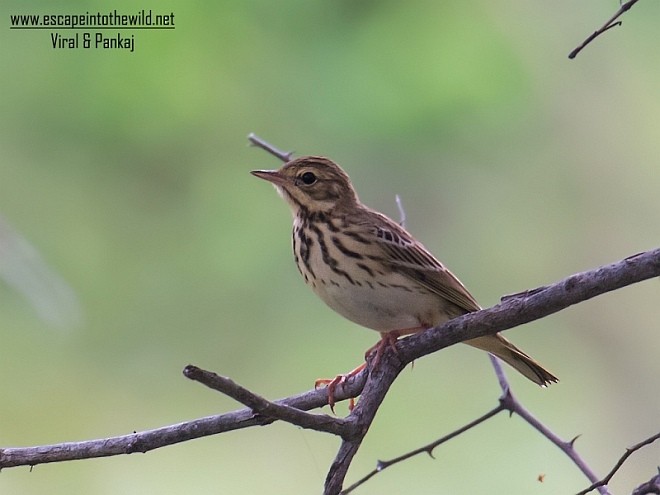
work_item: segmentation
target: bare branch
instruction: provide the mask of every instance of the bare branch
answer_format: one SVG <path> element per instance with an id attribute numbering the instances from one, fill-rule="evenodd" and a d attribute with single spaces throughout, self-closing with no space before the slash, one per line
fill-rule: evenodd
<path id="1" fill-rule="evenodd" d="M 275 156 L 281 160 L 287 163 L 291 158 L 294 152 L 285 152 L 280 150 L 271 144 L 262 139 L 253 133 L 248 134 L 248 140 L 250 144 L 254 146 L 262 149 Z"/>
<path id="2" fill-rule="evenodd" d="M 511 392 L 509 383 L 500 361 L 495 357 L 490 354 L 490 358 L 500 385 L 502 391 L 502 395 L 499 400 L 511 414 L 516 414 L 519 416 L 565 453 L 590 481 L 594 482 L 599 478 L 595 474 L 574 448 L 574 444 L 577 436 L 569 441 L 564 441 L 544 424 L 539 420 L 525 407 L 518 400 Z M 607 489 L 603 487 L 600 491 L 601 495 L 608 495 Z"/>
<path id="3" fill-rule="evenodd" d="M 616 473 L 622 466 L 628 458 L 630 456 L 639 449 L 651 444 L 660 438 L 660 433 L 656 433 L 656 434 L 638 443 L 627 449 L 609 473 L 601 480 L 594 483 L 585 489 L 577 493 L 577 495 L 584 495 L 597 488 L 607 485 Z"/>
<path id="4" fill-rule="evenodd" d="M 343 495 L 348 494 L 380 472 L 391 466 L 422 453 L 426 453 L 433 458 L 433 451 L 436 447 L 474 427 L 502 411 L 508 410 L 511 414 L 515 413 L 561 449 L 578 467 L 590 481 L 597 481 L 597 477 L 573 448 L 574 439 L 569 442 L 563 441 L 547 427 L 532 415 L 511 393 L 510 386 L 500 362 L 496 357 L 489 355 L 502 391 L 498 406 L 478 418 L 433 442 L 388 461 L 378 461 L 376 468 L 341 493 Z M 608 495 L 607 488 L 601 487 L 600 491 L 602 495 Z"/>
<path id="5" fill-rule="evenodd" d="M 440 326 L 410 336 L 400 340 L 397 344 L 399 358 L 408 363 L 421 356 L 429 354 L 447 346 L 465 340 L 495 333 L 547 316 L 573 305 L 600 295 L 641 281 L 660 276 L 660 247 L 611 264 L 602 266 L 596 269 L 572 275 L 556 283 L 515 296 L 511 296 L 493 307 L 458 317 L 447 322 Z"/>
<path id="6" fill-rule="evenodd" d="M 610 29 L 616 26 L 620 26 L 622 22 L 617 20 L 620 16 L 630 9 L 639 0 L 629 0 L 626 2 L 621 4 L 621 5 L 617 12 L 600 28 L 593 33 L 580 45 L 571 52 L 568 57 L 570 59 L 574 59 L 578 54 L 583 49 L 595 39 Z"/>
<path id="7" fill-rule="evenodd" d="M 375 469 L 356 482 L 346 489 L 341 492 L 341 495 L 346 495 L 350 493 L 377 474 L 389 467 L 409 459 L 420 454 L 424 453 L 428 454 L 431 458 L 435 458 L 433 455 L 433 450 L 440 445 L 463 433 L 494 416 L 500 412 L 507 409 L 506 405 L 501 401 L 499 405 L 473 421 L 429 444 L 416 449 L 390 460 L 383 461 L 379 460 Z"/>
<path id="8" fill-rule="evenodd" d="M 34 466 L 40 464 L 128 454 L 139 452 L 143 453 L 163 447 L 194 439 L 249 427 L 272 424 L 274 419 L 256 414 L 250 409 L 242 409 L 237 411 L 211 416 L 154 429 L 113 437 L 77 442 L 71 442 L 31 447 L 0 448 L 0 469 L 21 466 Z M 321 407 L 327 404 L 327 391 L 322 389 L 309 391 L 274 402 L 301 410 L 309 410 Z M 364 385 L 365 377 L 362 373 L 346 381 L 343 387 L 337 389 L 335 393 L 336 401 L 358 396 Z"/>
<path id="9" fill-rule="evenodd" d="M 395 198 L 395 199 L 399 212 L 400 219 L 399 220 L 399 225 L 404 228 L 406 228 L 406 215 L 405 210 L 403 207 L 402 202 L 400 196 L 396 193 Z"/>
<path id="10" fill-rule="evenodd" d="M 233 380 L 199 368 L 190 364 L 182 371 L 185 377 L 197 381 L 234 399 L 251 409 L 256 413 L 271 419 L 281 420 L 307 429 L 330 433 L 341 436 L 346 433 L 346 424 L 345 420 L 322 414 L 317 415 L 304 412 L 294 407 L 269 401 L 237 384 Z"/>

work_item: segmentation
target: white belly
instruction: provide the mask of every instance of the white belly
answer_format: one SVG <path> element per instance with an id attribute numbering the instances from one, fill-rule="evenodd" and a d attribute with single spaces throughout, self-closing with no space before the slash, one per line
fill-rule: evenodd
<path id="1" fill-rule="evenodd" d="M 372 288 L 362 281 L 356 280 L 362 286 L 343 283 L 339 286 L 316 286 L 315 291 L 328 306 L 346 318 L 362 326 L 381 332 L 431 326 L 437 323 L 429 320 L 434 319 L 430 313 L 435 312 L 428 310 L 438 305 L 437 298 L 429 294 L 421 294 L 414 291 L 408 291 L 398 288 L 376 286 Z"/>

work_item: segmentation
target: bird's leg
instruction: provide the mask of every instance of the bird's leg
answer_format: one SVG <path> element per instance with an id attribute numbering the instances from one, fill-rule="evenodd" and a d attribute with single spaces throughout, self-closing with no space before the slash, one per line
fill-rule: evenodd
<path id="1" fill-rule="evenodd" d="M 397 354 L 396 342 L 400 336 L 406 335 L 418 332 L 427 328 L 424 325 L 419 327 L 415 327 L 385 332 L 381 332 L 381 339 L 374 345 L 365 351 L 365 362 L 375 350 L 375 356 L 372 365 L 372 369 L 377 366 L 386 348 L 390 348 Z M 318 379 L 314 382 L 316 390 L 321 386 L 326 386 L 328 393 L 328 404 L 334 414 L 335 401 L 334 394 L 337 386 L 342 385 L 347 379 L 356 375 L 366 368 L 366 362 L 346 374 L 340 374 L 332 379 Z M 349 410 L 352 411 L 355 405 L 355 398 L 349 398 Z"/>
<path id="2" fill-rule="evenodd" d="M 401 334 L 397 329 L 393 331 L 385 332 L 381 332 L 381 339 L 373 346 L 368 349 L 365 353 L 365 360 L 367 360 L 371 354 L 375 353 L 374 362 L 373 360 L 372 368 L 376 368 L 384 352 L 387 347 L 391 348 L 396 353 L 398 353 L 395 345 L 397 340 Z"/>
<path id="3" fill-rule="evenodd" d="M 377 366 L 384 352 L 387 347 L 391 348 L 395 354 L 399 354 L 396 346 L 396 342 L 400 336 L 412 334 L 426 329 L 428 327 L 422 326 L 414 327 L 386 332 L 381 332 L 381 340 L 371 347 L 365 352 L 365 361 L 374 351 L 376 352 L 372 366 L 373 369 Z"/>

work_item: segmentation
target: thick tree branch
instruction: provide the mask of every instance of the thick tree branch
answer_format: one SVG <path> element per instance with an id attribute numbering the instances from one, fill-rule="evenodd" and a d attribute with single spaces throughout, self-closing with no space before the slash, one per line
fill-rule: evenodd
<path id="1" fill-rule="evenodd" d="M 572 275 L 556 283 L 509 297 L 498 304 L 490 308 L 456 318 L 440 326 L 410 336 L 398 342 L 399 357 L 407 363 L 424 355 L 432 353 L 449 345 L 465 340 L 491 334 L 508 329 L 548 316 L 568 307 L 600 295 L 641 281 L 660 276 L 660 248 L 631 256 L 623 260 L 588 271 Z"/>
<path id="2" fill-rule="evenodd" d="M 359 401 L 356 406 L 351 412 L 348 418 L 353 425 L 353 435 L 349 437 L 344 437 L 338 453 L 330 468 L 326 478 L 324 495 L 335 495 L 341 492 L 346 474 L 353 458 L 357 452 L 373 421 L 380 405 L 384 399 L 391 385 L 399 374 L 405 367 L 407 363 L 399 359 L 397 354 L 390 352 L 382 356 L 377 367 L 372 368 L 370 362 L 367 368 L 368 373 L 366 382 Z"/>

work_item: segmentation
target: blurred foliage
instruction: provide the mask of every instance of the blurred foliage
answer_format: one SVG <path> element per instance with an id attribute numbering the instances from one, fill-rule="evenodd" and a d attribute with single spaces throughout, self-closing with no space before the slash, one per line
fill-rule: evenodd
<path id="1" fill-rule="evenodd" d="M 501 295 L 527 289 L 658 245 L 660 199 L 660 69 L 656 55 L 659 5 L 642 3 L 626 15 L 624 26 L 607 33 L 571 62 L 566 55 L 617 8 L 600 2 L 489 2 L 301 1 L 158 2 L 157 6 L 127 2 L 53 2 L 7 0 L 0 7 L 4 27 L 0 32 L 0 215 L 75 292 L 84 316 L 64 329 L 47 323 L 9 282 L 0 284 L 1 352 L 0 446 L 32 445 L 117 435 L 230 410 L 237 404 L 186 381 L 179 372 L 188 362 L 215 370 L 272 399 L 310 388 L 315 378 L 352 369 L 377 336 L 333 315 L 301 282 L 290 258 L 288 210 L 274 192 L 247 171 L 279 166 L 275 159 L 246 145 L 251 131 L 283 148 L 333 157 L 349 171 L 364 202 L 396 218 L 395 193 L 403 198 L 410 230 L 455 271 L 484 305 L 494 304 Z M 542 391 L 512 375 L 518 396 L 564 438 L 582 434 L 577 446 L 597 472 L 606 473 L 624 449 L 658 429 L 658 280 L 653 280 L 591 301 L 507 335 L 559 376 L 562 383 Z M 62 493 L 318 493 L 338 440 L 281 424 L 192 442 L 138 456 L 6 470 L 0 477 L 0 492 L 13 494 Z M 437 450 L 437 461 L 416 459 L 373 478 L 359 493 L 571 493 L 587 485 L 574 466 L 545 440 L 518 421 L 501 416 Z M 461 345 L 420 361 L 394 385 L 348 477 L 352 481 L 372 468 L 377 458 L 390 458 L 444 434 L 494 406 L 498 389 L 486 358 Z M 9 15 L 118 10 L 130 13 L 143 8 L 175 13 L 175 31 L 135 31 L 135 52 L 51 49 L 50 32 L 9 30 Z M 635 455 L 613 482 L 614 491 L 624 493 L 653 474 L 660 452 L 657 445 Z"/>

